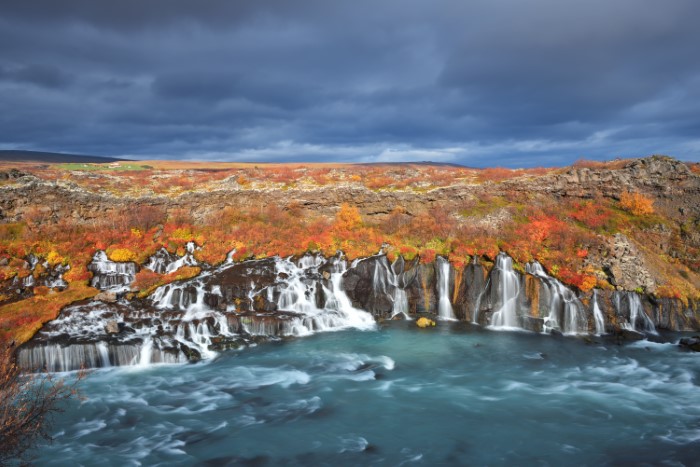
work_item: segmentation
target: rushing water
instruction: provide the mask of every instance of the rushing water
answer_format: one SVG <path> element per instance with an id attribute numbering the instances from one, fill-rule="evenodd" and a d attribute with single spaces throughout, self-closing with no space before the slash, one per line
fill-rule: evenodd
<path id="1" fill-rule="evenodd" d="M 85 401 L 72 401 L 54 425 L 54 442 L 38 450 L 38 465 L 225 465 L 233 462 L 248 465 L 452 465 L 463 464 L 619 465 L 643 462 L 694 465 L 700 448 L 700 355 L 681 351 L 673 343 L 679 336 L 667 336 L 668 343 L 641 342 L 620 346 L 608 341 L 587 344 L 583 339 L 554 337 L 520 332 L 492 332 L 462 323 L 440 323 L 436 329 L 420 330 L 411 322 L 394 322 L 374 331 L 344 331 L 264 344 L 246 350 L 225 352 L 213 360 L 200 364 L 114 368 L 92 372 L 81 385 Z"/>

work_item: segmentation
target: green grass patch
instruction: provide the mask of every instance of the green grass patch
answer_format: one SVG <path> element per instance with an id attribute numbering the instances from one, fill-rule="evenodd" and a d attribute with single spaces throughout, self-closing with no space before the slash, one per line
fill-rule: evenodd
<path id="1" fill-rule="evenodd" d="M 152 166 L 135 163 L 66 163 L 64 164 L 59 164 L 58 167 L 63 170 L 74 171 L 140 171 L 152 169 Z"/>

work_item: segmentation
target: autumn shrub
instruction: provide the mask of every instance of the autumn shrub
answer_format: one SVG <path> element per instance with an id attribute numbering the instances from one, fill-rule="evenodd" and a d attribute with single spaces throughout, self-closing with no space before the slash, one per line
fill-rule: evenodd
<path id="1" fill-rule="evenodd" d="M 355 206 L 351 206 L 344 202 L 336 215 L 336 220 L 334 226 L 335 230 L 344 233 L 342 232 L 353 230 L 361 226 L 362 220 L 359 210 Z"/>
<path id="2" fill-rule="evenodd" d="M 517 171 L 500 167 L 493 168 L 486 168 L 479 171 L 478 177 L 481 182 L 500 182 L 514 177 L 518 175 Z"/>
<path id="3" fill-rule="evenodd" d="M 64 274 L 63 277 L 66 281 L 70 283 L 75 282 L 86 282 L 91 279 L 92 273 L 88 270 L 84 264 L 74 264 L 69 271 Z"/>
<path id="4" fill-rule="evenodd" d="M 129 249 L 125 248 L 117 248 L 110 251 L 108 249 L 108 256 L 110 260 L 117 262 L 123 262 L 134 261 L 138 255 Z"/>
<path id="5" fill-rule="evenodd" d="M 391 178 L 386 176 L 377 176 L 369 178 L 364 182 L 366 187 L 372 190 L 377 190 L 388 187 L 395 181 Z"/>
<path id="6" fill-rule="evenodd" d="M 56 378 L 52 375 L 27 375 L 22 373 L 13 356 L 10 347 L 0 341 L 0 465 L 29 465 L 29 452 L 40 439 L 50 440 L 51 427 L 54 415 L 62 410 L 61 406 L 66 400 L 78 396 L 76 385 L 85 375 L 80 372 L 74 384 L 66 384 L 64 380 Z"/>
<path id="7" fill-rule="evenodd" d="M 639 193 L 634 192 L 623 192 L 620 196 L 620 205 L 622 208 L 636 216 L 640 216 L 649 215 L 654 213 L 653 200 Z"/>
<path id="8" fill-rule="evenodd" d="M 574 219 L 582 224 L 586 227 L 598 231 L 604 230 L 607 231 L 614 231 L 616 225 L 614 217 L 614 213 L 611 209 L 604 205 L 604 201 L 600 199 L 593 201 L 574 202 L 569 215 Z"/>
<path id="9" fill-rule="evenodd" d="M 133 288 L 139 290 L 148 290 L 152 289 L 162 281 L 163 275 L 157 273 L 147 268 L 143 268 L 136 273 L 134 281 L 132 285 Z"/>

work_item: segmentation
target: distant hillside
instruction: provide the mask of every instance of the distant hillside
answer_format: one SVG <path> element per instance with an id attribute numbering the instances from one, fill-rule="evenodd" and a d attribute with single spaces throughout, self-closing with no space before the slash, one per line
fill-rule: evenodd
<path id="1" fill-rule="evenodd" d="M 108 157 L 91 156 L 57 153 L 33 151 L 15 150 L 0 150 L 0 161 L 21 162 L 35 162 L 58 163 L 107 163 L 128 160 Z"/>
<path id="2" fill-rule="evenodd" d="M 462 164 L 442 162 L 426 161 L 406 161 L 402 162 L 371 162 L 361 163 L 357 165 L 372 166 L 401 166 L 412 165 L 425 166 L 429 167 L 432 166 L 441 167 L 464 168 L 470 168 Z"/>

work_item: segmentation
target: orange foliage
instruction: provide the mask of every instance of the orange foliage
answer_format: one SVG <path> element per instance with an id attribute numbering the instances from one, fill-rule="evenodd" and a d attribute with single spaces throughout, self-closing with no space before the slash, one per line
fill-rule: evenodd
<path id="1" fill-rule="evenodd" d="M 21 301 L 0 306 L 0 343 L 14 341 L 17 346 L 30 339 L 36 331 L 40 329 L 43 324 L 55 318 L 63 307 L 73 302 L 91 297 L 97 294 L 99 290 L 76 283 L 63 292 L 57 292 L 44 295 L 37 295 Z"/>
<path id="2" fill-rule="evenodd" d="M 621 207 L 636 216 L 642 216 L 652 214 L 654 211 L 653 206 L 653 202 L 654 201 L 639 193 L 623 192 L 620 197 L 620 203 Z"/>
<path id="3" fill-rule="evenodd" d="M 431 263 L 435 261 L 436 255 L 436 251 L 432 249 L 423 249 L 420 255 L 420 259 L 421 263 Z"/>
<path id="4" fill-rule="evenodd" d="M 573 167 L 580 168 L 599 169 L 605 167 L 605 163 L 603 162 L 584 159 L 578 159 L 573 165 Z"/>
<path id="5" fill-rule="evenodd" d="M 383 188 L 385 188 L 392 184 L 395 181 L 391 178 L 386 176 L 377 176 L 369 178 L 365 181 L 365 186 L 373 190 L 377 190 Z"/>
<path id="6" fill-rule="evenodd" d="M 518 175 L 514 170 L 500 167 L 493 168 L 487 168 L 480 170 L 478 175 L 481 182 L 485 181 L 498 182 L 506 180 L 514 177 Z"/>
<path id="7" fill-rule="evenodd" d="M 200 267 L 185 266 L 171 273 L 163 275 L 154 272 L 144 268 L 136 274 L 136 276 L 133 287 L 139 291 L 138 297 L 145 297 L 157 288 L 161 286 L 175 281 L 188 279 L 197 276 L 201 271 Z"/>
<path id="8" fill-rule="evenodd" d="M 0 267 L 0 280 L 26 276 L 31 272 L 24 267 L 24 260 L 30 252 L 53 264 L 69 264 L 72 268 L 63 276 L 69 283 L 69 289 L 85 288 L 91 274 L 86 268 L 95 250 L 104 249 L 114 260 L 143 262 L 160 247 L 183 253 L 186 241 L 194 241 L 202 247 L 194 253 L 199 261 L 214 264 L 223 261 L 227 252 L 236 247 L 235 260 L 278 254 L 285 256 L 312 250 L 331 256 L 340 248 L 350 258 L 375 254 L 385 242 L 392 245 L 391 252 L 410 259 L 419 254 L 423 262 L 433 261 L 436 254 L 445 255 L 459 269 L 475 255 L 493 259 L 501 251 L 507 252 L 520 264 L 536 259 L 562 281 L 585 291 L 597 285 L 596 275 L 584 267 L 591 251 L 602 251 L 606 236 L 629 225 L 629 216 L 623 215 L 610 199 L 572 200 L 563 197 L 556 204 L 539 196 L 511 190 L 490 198 L 484 197 L 469 210 L 469 222 L 459 213 L 441 204 L 429 209 L 411 208 L 411 212 L 397 205 L 389 214 L 363 217 L 355 205 L 343 204 L 331 220 L 295 202 L 287 206 L 264 205 L 255 207 L 229 206 L 213 213 L 210 219 L 200 223 L 188 209 L 173 209 L 168 213 L 160 206 L 141 206 L 137 209 L 112 209 L 101 219 L 83 223 L 70 219 L 52 219 L 49 211 L 36 209 L 28 216 L 29 223 L 0 224 L 0 258 L 8 259 L 6 265 Z M 322 185 L 330 180 L 365 182 L 370 188 L 423 189 L 455 183 L 473 183 L 475 179 L 499 181 L 519 176 L 544 174 L 548 169 L 511 170 L 499 168 L 480 171 L 417 165 L 405 166 L 355 166 L 335 169 L 307 167 L 242 165 L 214 172 L 192 170 L 170 173 L 161 170 L 157 178 L 149 171 L 123 173 L 115 172 L 109 177 L 97 177 L 94 189 L 102 184 L 114 188 L 113 179 L 120 178 L 125 187 L 138 183 L 155 189 L 158 185 L 178 183 L 181 176 L 196 185 L 205 181 L 236 177 L 242 185 L 270 182 L 289 184 L 301 179 Z M 196 274 L 198 269 L 183 268 L 173 275 L 161 276 L 143 268 L 137 275 L 135 286 L 145 295 L 159 285 Z M 653 212 L 653 202 L 640 194 L 623 193 L 619 205 L 638 216 Z M 480 219 L 493 212 L 492 208 L 502 210 L 504 221 L 480 223 Z M 664 286 L 659 293 L 671 296 L 683 295 L 685 289 Z M 37 300 L 65 296 L 38 288 Z M 35 318 L 26 318 L 27 330 L 36 324 Z M 52 179 L 60 178 L 60 172 L 55 172 Z"/>
<path id="9" fill-rule="evenodd" d="M 357 229 L 362 223 L 362 219 L 357 207 L 351 206 L 346 203 L 342 203 L 340 209 L 336 215 L 335 228 L 340 231 L 344 231 Z"/>

